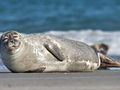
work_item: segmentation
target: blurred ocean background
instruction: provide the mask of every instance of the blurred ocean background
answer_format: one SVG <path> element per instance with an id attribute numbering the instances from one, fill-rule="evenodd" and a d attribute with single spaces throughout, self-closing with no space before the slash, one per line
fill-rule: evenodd
<path id="1" fill-rule="evenodd" d="M 114 58 L 115 59 L 120 60 L 120 9 L 120 0 L 0 0 L 0 35 L 4 32 L 8 31 L 9 30 L 14 30 L 18 31 L 22 33 L 45 33 L 63 37 L 75 40 L 82 41 L 88 44 L 101 43 L 105 43 L 109 45 L 110 49 L 108 53 L 108 55 Z M 0 68 L 4 68 L 2 67 L 4 66 L 0 67 Z"/>

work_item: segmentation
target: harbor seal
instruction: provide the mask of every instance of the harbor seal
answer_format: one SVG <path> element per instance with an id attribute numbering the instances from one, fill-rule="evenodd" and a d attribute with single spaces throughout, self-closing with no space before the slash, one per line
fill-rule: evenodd
<path id="1" fill-rule="evenodd" d="M 104 58 L 104 54 L 100 59 L 101 54 L 97 53 L 93 48 L 86 44 L 82 42 L 71 40 L 51 35 L 43 34 L 24 34 L 14 31 L 8 31 L 1 36 L 0 41 L 0 49 L 1 57 L 3 62 L 10 71 L 15 72 L 64 72 L 87 71 L 93 71 L 99 68 L 101 64 L 101 60 L 99 60 Z"/>

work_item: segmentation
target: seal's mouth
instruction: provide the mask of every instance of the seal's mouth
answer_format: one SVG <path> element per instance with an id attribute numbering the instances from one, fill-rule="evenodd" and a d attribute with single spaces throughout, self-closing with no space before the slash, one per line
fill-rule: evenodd
<path id="1" fill-rule="evenodd" d="M 13 40 L 14 41 L 9 41 L 5 43 L 4 44 L 6 49 L 9 49 L 7 50 L 12 51 L 16 49 L 20 46 L 20 42 Z"/>
<path id="2" fill-rule="evenodd" d="M 10 31 L 2 35 L 2 42 L 4 46 L 4 48 L 8 50 L 9 51 L 13 51 L 17 49 L 20 45 L 20 39 L 19 41 L 20 37 L 19 33 L 18 33 L 15 31 Z"/>

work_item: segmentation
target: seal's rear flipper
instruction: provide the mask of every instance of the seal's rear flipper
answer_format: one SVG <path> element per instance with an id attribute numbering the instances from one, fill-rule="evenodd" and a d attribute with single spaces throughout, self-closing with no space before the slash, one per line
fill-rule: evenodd
<path id="1" fill-rule="evenodd" d="M 57 60 L 62 61 L 64 60 L 64 56 L 57 45 L 51 42 L 44 44 L 44 47 L 54 56 Z"/>
<path id="2" fill-rule="evenodd" d="M 119 62 L 108 57 L 100 53 L 99 55 L 100 55 L 101 64 L 99 68 L 100 69 L 106 69 L 108 67 L 120 67 L 120 62 Z"/>
<path id="3" fill-rule="evenodd" d="M 90 46 L 95 50 L 95 51 L 103 54 L 106 55 L 108 51 L 109 47 L 108 45 L 102 43 L 100 44 L 95 44 Z"/>

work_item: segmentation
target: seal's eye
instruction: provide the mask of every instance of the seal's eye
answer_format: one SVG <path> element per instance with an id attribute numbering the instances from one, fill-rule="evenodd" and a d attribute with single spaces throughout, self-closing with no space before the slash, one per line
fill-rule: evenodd
<path id="1" fill-rule="evenodd" d="M 16 41 L 17 39 L 18 41 L 19 37 L 18 35 L 14 35 L 13 37 Z"/>
<path id="2" fill-rule="evenodd" d="M 3 37 L 2 40 L 3 42 L 7 42 L 8 41 L 8 37 Z"/>

